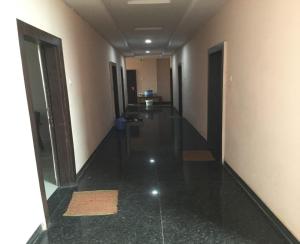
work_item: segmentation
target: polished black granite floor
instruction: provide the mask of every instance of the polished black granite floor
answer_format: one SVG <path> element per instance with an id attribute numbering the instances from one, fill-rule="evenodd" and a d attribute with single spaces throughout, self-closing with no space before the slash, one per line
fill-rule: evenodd
<path id="1" fill-rule="evenodd" d="M 110 216 L 86 217 L 62 217 L 70 199 L 71 193 L 67 194 L 64 200 L 53 214 L 51 227 L 41 237 L 37 243 L 65 244 L 86 243 L 122 243 L 126 244 L 133 243 L 167 243 L 171 244 L 180 243 L 261 243 L 266 244 L 287 243 L 283 237 L 273 229 L 272 225 L 242 189 L 222 167 L 216 162 L 182 162 L 181 156 L 182 150 L 201 149 L 207 149 L 206 142 L 186 120 L 182 119 L 172 109 L 165 107 L 155 107 L 148 111 L 143 107 L 130 107 L 129 113 L 139 115 L 144 122 L 128 124 L 126 132 L 114 132 L 96 152 L 85 174 L 79 183 L 77 190 L 119 189 L 119 209 L 118 214 Z M 151 163 L 149 159 L 154 159 L 156 163 Z"/>

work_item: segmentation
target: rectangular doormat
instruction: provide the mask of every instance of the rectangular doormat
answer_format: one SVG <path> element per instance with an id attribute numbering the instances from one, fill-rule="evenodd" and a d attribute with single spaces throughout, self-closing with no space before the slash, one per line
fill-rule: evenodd
<path id="1" fill-rule="evenodd" d="M 193 150 L 189 151 L 183 151 L 183 160 L 186 161 L 215 161 L 215 160 L 212 154 L 209 150 Z"/>
<path id="2" fill-rule="evenodd" d="M 72 198 L 70 202 L 67 210 L 63 216 L 90 216 L 109 215 L 116 214 L 118 210 L 118 190 L 98 190 L 96 191 L 91 191 L 73 192 Z"/>

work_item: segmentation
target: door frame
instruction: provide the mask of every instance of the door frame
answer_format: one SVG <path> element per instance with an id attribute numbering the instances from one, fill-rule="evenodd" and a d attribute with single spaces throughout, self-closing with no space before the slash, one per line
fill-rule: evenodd
<path id="1" fill-rule="evenodd" d="M 56 172 L 58 179 L 58 187 L 71 186 L 75 184 L 76 177 L 74 149 L 71 122 L 67 89 L 62 46 L 62 40 L 54 35 L 48 33 L 17 19 L 19 42 L 24 79 L 28 107 L 31 124 L 32 135 L 33 139 L 40 189 L 44 212 L 47 226 L 49 225 L 50 217 L 48 206 L 48 201 L 46 196 L 44 184 L 43 169 L 38 159 L 39 157 L 38 153 L 39 149 L 37 126 L 34 113 L 29 73 L 26 58 L 26 52 L 24 48 L 25 39 L 31 41 L 41 46 L 44 45 L 51 45 L 54 49 L 56 58 L 55 62 L 57 63 L 56 71 L 58 72 L 59 82 L 55 84 L 56 88 L 55 93 L 59 98 L 62 106 L 56 107 L 49 101 L 53 116 L 55 110 L 56 115 L 54 118 L 54 131 L 56 127 L 55 123 L 58 119 L 64 130 L 57 130 L 55 133 L 54 145 L 60 144 L 63 146 L 57 154 L 59 157 L 56 164 Z M 64 155 L 64 161 L 59 158 Z M 46 96 L 53 94 L 46 93 Z"/>
<path id="2" fill-rule="evenodd" d="M 178 111 L 181 117 L 182 116 L 183 118 L 183 91 L 182 93 L 183 84 L 182 86 L 183 74 L 182 63 L 180 63 L 182 62 L 178 63 L 177 68 L 178 91 Z M 181 71 L 179 77 L 179 70 Z M 181 79 L 178 78 L 180 77 Z M 179 68 L 180 66 L 180 70 Z"/>
<path id="3" fill-rule="evenodd" d="M 116 115 L 115 119 L 119 118 L 121 116 L 120 112 L 120 108 L 119 91 L 118 73 L 117 64 L 114 62 L 111 61 L 109 62 L 110 78 L 112 86 L 113 98 L 114 103 L 115 117 Z M 116 88 L 115 86 L 113 76 L 113 67 L 115 67 L 116 73 Z M 115 91 L 117 91 L 117 97 L 115 97 Z M 116 106 L 116 102 L 117 100 L 117 104 Z M 115 109 L 118 108 L 118 110 Z"/>
<path id="4" fill-rule="evenodd" d="M 209 88 L 210 90 L 209 83 L 210 78 L 209 75 L 209 69 L 210 71 L 209 61 L 210 55 L 216 52 L 221 51 L 222 53 L 222 82 L 221 86 L 222 92 L 221 91 L 222 96 L 221 101 L 221 118 L 222 122 L 221 131 L 221 154 L 220 159 L 222 164 L 224 164 L 225 158 L 225 123 L 226 119 L 225 121 L 226 97 L 226 72 L 227 62 L 226 64 L 227 56 L 227 43 L 228 42 L 224 41 L 222 42 L 217 44 L 213 46 L 208 49 L 208 63 L 207 67 L 208 67 L 207 71 L 208 77 L 207 75 L 208 81 L 207 79 L 208 84 L 207 89 L 207 93 L 209 96 Z M 209 120 L 208 116 L 209 104 L 207 101 L 207 121 Z M 207 99 L 209 99 L 208 96 Z"/>

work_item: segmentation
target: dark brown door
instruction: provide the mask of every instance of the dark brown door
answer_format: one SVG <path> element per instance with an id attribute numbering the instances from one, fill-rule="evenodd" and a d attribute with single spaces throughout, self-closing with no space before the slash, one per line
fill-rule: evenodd
<path id="1" fill-rule="evenodd" d="M 124 83 L 123 66 L 122 68 L 121 66 L 121 81 L 122 95 L 123 110 L 123 113 L 125 113 L 126 109 L 125 98 Z"/>
<path id="2" fill-rule="evenodd" d="M 182 66 L 180 63 L 178 66 L 178 98 L 179 106 L 178 104 L 179 108 L 179 113 L 182 117 L 183 113 L 183 108 L 182 93 Z"/>
<path id="3" fill-rule="evenodd" d="M 170 92 L 171 104 L 172 108 L 174 106 L 173 103 L 173 76 L 172 67 L 170 70 Z"/>
<path id="4" fill-rule="evenodd" d="M 223 88 L 222 90 L 223 84 L 223 46 L 218 46 L 209 50 L 209 56 L 208 81 L 208 133 L 207 137 L 209 146 L 217 161 L 221 162 L 222 152 L 222 96 Z"/>
<path id="5" fill-rule="evenodd" d="M 137 85 L 136 74 L 136 70 L 127 70 L 127 85 L 128 99 L 128 103 L 131 104 L 136 104 L 137 102 Z"/>
<path id="6" fill-rule="evenodd" d="M 61 39 L 25 23 L 17 20 L 18 27 L 19 39 L 22 61 L 26 92 L 30 116 L 33 139 L 41 193 L 45 215 L 48 223 L 49 215 L 47 197 L 48 195 L 45 188 L 47 184 L 51 183 L 59 187 L 64 186 L 70 186 L 75 184 L 76 179 L 74 154 L 72 134 L 69 106 L 65 74 Z"/>
<path id="7" fill-rule="evenodd" d="M 116 64 L 112 63 L 111 64 L 111 71 L 113 86 L 114 98 L 115 114 L 116 118 L 118 118 L 120 117 L 119 100 L 118 86 L 117 75 L 117 71 Z"/>
<path id="8" fill-rule="evenodd" d="M 64 89 L 60 83 L 61 75 L 63 75 L 60 70 L 60 59 L 57 47 L 51 44 L 43 43 L 41 47 L 42 62 L 44 70 L 44 77 L 46 85 L 45 87 L 48 88 L 48 94 L 51 106 L 53 112 L 53 116 L 50 120 L 50 126 L 53 126 L 54 130 L 55 137 L 55 144 L 57 148 L 58 156 L 58 160 L 61 162 L 72 162 L 73 158 L 73 154 L 67 153 L 69 150 L 73 151 L 73 145 L 72 138 L 68 135 L 71 135 L 71 127 L 69 115 L 69 104 L 65 102 L 66 97 L 65 97 L 67 90 L 65 81 L 63 84 Z M 70 164 L 61 163 L 61 167 L 58 167 L 58 172 L 60 181 L 62 185 L 69 184 L 69 180 L 71 179 L 75 180 L 75 169 L 74 165 Z M 68 117 L 67 121 L 63 121 L 67 119 Z"/>

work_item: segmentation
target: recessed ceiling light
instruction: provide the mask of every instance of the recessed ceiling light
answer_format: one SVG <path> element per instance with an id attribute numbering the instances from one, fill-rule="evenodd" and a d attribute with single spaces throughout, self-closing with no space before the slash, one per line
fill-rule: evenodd
<path id="1" fill-rule="evenodd" d="M 154 158 L 150 158 L 149 162 L 152 164 L 156 163 L 155 162 L 155 159 Z"/>
<path id="2" fill-rule="evenodd" d="M 163 29 L 162 27 L 137 27 L 133 30 L 138 31 L 159 31 Z"/>
<path id="3" fill-rule="evenodd" d="M 148 54 L 151 52 L 148 50 L 145 52 Z"/>
<path id="4" fill-rule="evenodd" d="M 157 196 L 159 193 L 159 191 L 155 189 L 154 188 L 151 192 L 151 193 L 153 196 Z"/>
<path id="5" fill-rule="evenodd" d="M 151 44 L 152 42 L 152 40 L 150 39 L 146 39 L 145 42 L 147 44 Z"/>
<path id="6" fill-rule="evenodd" d="M 170 4 L 171 2 L 171 0 L 129 0 L 127 3 L 131 5 L 141 5 L 146 4 L 144 5 L 151 4 Z"/>

